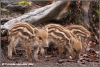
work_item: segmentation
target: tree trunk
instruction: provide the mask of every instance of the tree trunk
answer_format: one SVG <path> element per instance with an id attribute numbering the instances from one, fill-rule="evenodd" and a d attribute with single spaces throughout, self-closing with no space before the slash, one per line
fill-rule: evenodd
<path id="1" fill-rule="evenodd" d="M 83 14 L 82 19 L 85 24 L 87 29 L 89 28 L 89 15 L 88 14 L 90 2 L 88 1 L 82 1 L 82 8 L 81 6 Z"/>
<path id="2" fill-rule="evenodd" d="M 44 7 L 33 10 L 28 13 L 25 14 L 17 18 L 15 18 L 7 22 L 3 25 L 1 25 L 1 29 L 9 29 L 14 23 L 21 22 L 27 22 L 31 23 L 35 25 L 37 25 L 44 22 L 47 22 L 53 19 L 59 15 L 62 10 L 67 8 L 70 2 L 66 1 L 58 1 L 50 5 L 44 6 Z M 66 8 L 66 6 L 67 6 L 67 7 Z"/>

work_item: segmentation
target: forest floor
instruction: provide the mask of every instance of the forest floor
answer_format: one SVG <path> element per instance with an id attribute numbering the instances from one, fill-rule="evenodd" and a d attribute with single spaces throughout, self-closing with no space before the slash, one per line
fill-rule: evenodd
<path id="1" fill-rule="evenodd" d="M 14 53 L 13 56 L 14 59 L 10 60 L 12 59 L 8 59 L 7 54 L 7 49 L 8 43 L 6 42 L 5 42 L 0 45 L 4 45 L 2 47 L 2 65 L 7 65 L 7 62 L 9 66 L 10 63 L 18 64 L 22 64 L 21 65 L 26 63 L 27 65 L 30 64 L 36 66 L 95 66 L 93 67 L 98 66 L 100 65 L 99 60 L 99 58 L 97 57 L 93 59 L 92 59 L 88 57 L 83 57 L 85 58 L 78 63 L 73 60 L 69 59 L 60 59 L 59 60 L 58 55 L 56 52 L 54 56 L 49 57 L 49 54 L 48 56 L 47 54 L 48 57 L 44 56 L 46 57 L 44 57 L 40 55 L 39 56 L 39 60 L 40 61 L 36 62 L 33 60 L 32 62 L 27 60 L 26 58 L 26 54 L 24 49 L 22 48 L 24 47 L 18 46 L 15 48 L 19 49 L 15 52 L 18 54 L 15 55 Z M 97 45 L 93 48 L 97 51 L 98 51 L 98 46 L 100 45 Z M 20 49 L 22 50 L 19 50 Z"/>
<path id="2" fill-rule="evenodd" d="M 36 66 L 95 66 L 93 67 L 98 66 L 100 66 L 99 59 L 99 57 L 97 57 L 93 59 L 92 59 L 88 57 L 83 57 L 85 58 L 78 63 L 73 60 L 69 59 L 60 59 L 58 58 L 58 54 L 57 54 L 54 56 L 49 57 L 48 55 L 48 57 L 44 57 L 40 55 L 39 56 L 39 61 L 37 62 L 33 61 L 31 62 L 26 59 L 26 54 L 24 49 L 22 50 L 17 50 L 16 53 L 17 51 L 17 55 L 14 55 L 13 53 L 13 58 L 15 58 L 11 60 L 7 58 L 7 53 L 8 49 L 7 51 L 8 42 L 6 40 L 5 42 L 1 42 L 1 46 L 2 54 L 1 53 L 2 57 L 2 61 L 1 59 L 2 65 L 7 65 L 7 62 L 9 66 L 10 63 L 21 64 L 22 64 L 26 63 L 27 65 L 30 64 Z M 12 13 L 8 15 L 1 15 L 2 18 L 14 18 L 20 16 L 21 14 L 16 13 Z M 92 47 L 97 51 L 99 51 L 99 44 L 96 44 L 96 45 Z M 42 6 L 34 5 L 35 6 L 30 9 L 32 10 L 40 7 Z M 19 48 L 21 47 L 17 47 L 15 48 Z M 20 48 L 22 49 L 22 47 Z"/>

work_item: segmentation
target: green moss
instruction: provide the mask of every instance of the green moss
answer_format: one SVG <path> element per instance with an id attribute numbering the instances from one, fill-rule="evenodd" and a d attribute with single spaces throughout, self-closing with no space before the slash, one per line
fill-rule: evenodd
<path id="1" fill-rule="evenodd" d="M 96 10 L 96 12 L 99 16 L 100 14 L 100 10 Z"/>
<path id="2" fill-rule="evenodd" d="M 79 24 L 81 22 L 83 21 L 80 19 L 78 19 Z"/>
<path id="3" fill-rule="evenodd" d="M 6 5 L 1 5 L 1 8 L 4 8 L 5 6 Z"/>
<path id="4" fill-rule="evenodd" d="M 18 5 L 26 5 L 31 6 L 31 2 L 25 1 L 27 0 L 23 0 L 19 2 L 18 1 Z"/>

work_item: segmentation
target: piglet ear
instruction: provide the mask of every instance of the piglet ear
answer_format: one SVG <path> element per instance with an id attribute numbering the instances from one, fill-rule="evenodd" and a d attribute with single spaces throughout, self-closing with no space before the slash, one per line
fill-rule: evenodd
<path id="1" fill-rule="evenodd" d="M 48 28 L 47 27 L 43 27 L 44 30 L 48 31 Z"/>
<path id="2" fill-rule="evenodd" d="M 34 29 L 34 34 L 37 34 L 39 32 L 37 28 Z"/>

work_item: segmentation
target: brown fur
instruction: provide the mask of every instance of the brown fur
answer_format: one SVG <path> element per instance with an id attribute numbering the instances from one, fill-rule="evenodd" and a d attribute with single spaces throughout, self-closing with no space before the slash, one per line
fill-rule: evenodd
<path id="1" fill-rule="evenodd" d="M 86 40 L 87 42 L 90 36 L 90 32 L 82 26 L 80 25 L 68 25 L 70 26 L 66 26 L 65 29 L 69 29 L 78 39 L 82 42 L 82 48 L 83 46 L 82 52 L 85 53 L 86 51 L 86 46 L 87 48 Z"/>
<path id="2" fill-rule="evenodd" d="M 43 28 L 45 29 L 41 28 L 43 29 L 39 29 L 32 25 L 28 23 L 24 22 L 19 22 L 10 27 L 10 29 L 8 31 L 8 38 L 10 42 L 10 44 L 8 46 L 8 56 L 11 60 L 12 58 L 12 50 L 15 49 L 16 45 L 19 44 L 20 41 L 25 49 L 27 56 L 28 60 L 32 61 L 31 53 L 30 46 L 32 48 L 33 46 L 34 50 L 34 58 L 37 62 L 38 60 L 38 56 L 39 48 L 44 47 L 48 47 L 48 33 L 47 29 Z"/>
<path id="3" fill-rule="evenodd" d="M 55 43 L 58 48 L 59 52 L 59 56 L 62 57 L 62 53 L 64 52 L 64 49 L 68 50 L 73 59 L 79 59 L 80 51 L 81 53 L 82 46 L 81 42 L 72 34 L 74 33 L 72 33 L 68 30 L 64 29 L 64 27 L 60 25 L 56 24 L 49 24 L 44 27 L 48 28 L 49 36 L 49 41 L 51 42 L 55 42 Z M 78 46 L 78 47 L 77 48 L 77 46 Z"/>

